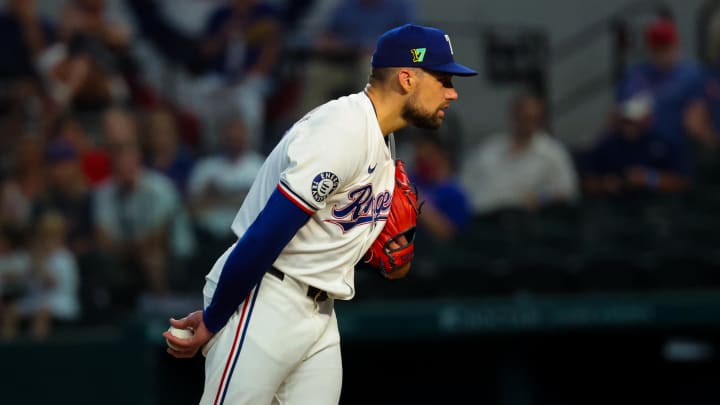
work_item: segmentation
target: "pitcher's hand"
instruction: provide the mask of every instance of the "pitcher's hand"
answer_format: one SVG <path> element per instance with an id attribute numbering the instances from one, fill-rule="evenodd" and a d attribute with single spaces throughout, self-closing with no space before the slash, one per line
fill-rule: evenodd
<path id="1" fill-rule="evenodd" d="M 199 350 L 212 338 L 214 334 L 206 329 L 203 319 L 203 311 L 196 311 L 179 320 L 170 319 L 170 325 L 180 329 L 191 328 L 194 333 L 191 338 L 185 339 L 174 336 L 168 331 L 163 332 L 163 336 L 176 349 L 168 347 L 167 351 L 169 354 L 177 358 L 193 358 Z"/>

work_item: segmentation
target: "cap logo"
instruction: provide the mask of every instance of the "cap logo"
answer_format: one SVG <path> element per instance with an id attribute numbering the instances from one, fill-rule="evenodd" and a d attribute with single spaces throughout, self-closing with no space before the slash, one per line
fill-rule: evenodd
<path id="1" fill-rule="evenodd" d="M 426 52 L 426 48 L 415 48 L 410 50 L 411 53 L 413 58 L 412 61 L 416 63 L 419 63 L 423 62 Z"/>
<path id="2" fill-rule="evenodd" d="M 451 42 L 449 37 L 450 36 L 446 34 L 444 35 L 446 42 L 447 40 L 450 50 L 451 54 L 454 54 Z"/>

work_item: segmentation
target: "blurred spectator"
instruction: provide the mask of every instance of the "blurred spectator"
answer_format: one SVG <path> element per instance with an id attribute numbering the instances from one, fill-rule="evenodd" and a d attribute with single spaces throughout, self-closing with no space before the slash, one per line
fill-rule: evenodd
<path id="1" fill-rule="evenodd" d="M 128 0 L 127 4 L 142 35 L 162 58 L 172 66 L 179 66 L 194 79 L 201 75 L 201 80 L 185 80 L 179 101 L 183 108 L 199 113 L 204 128 L 191 128 L 186 124 L 181 127 L 184 138 L 192 137 L 191 141 L 185 141 L 191 147 L 201 146 L 207 153 L 218 147 L 221 117 L 228 112 L 241 112 L 251 128 L 252 142 L 258 144 L 252 148 L 260 151 L 268 147 L 273 141 L 274 130 L 265 124 L 273 124 L 288 107 L 294 105 L 300 84 L 284 67 L 287 60 L 296 60 L 293 54 L 283 54 L 279 49 L 282 44 L 292 40 L 299 20 L 303 18 L 316 0 L 270 0 L 251 7 L 246 19 L 235 19 L 234 24 L 239 21 L 248 27 L 245 34 L 248 42 L 246 55 L 242 55 L 242 38 L 236 37 L 231 38 L 233 52 L 223 52 L 217 39 L 222 36 L 210 33 L 212 27 L 204 27 L 203 35 L 195 35 L 196 28 L 184 27 L 170 15 L 177 13 L 167 7 L 174 7 L 175 3 L 152 0 Z M 237 67 L 242 63 L 233 64 L 238 72 L 227 74 L 222 72 L 225 62 L 217 59 L 224 54 L 234 60 L 247 56 L 248 66 Z M 214 10 L 215 4 L 198 5 L 199 9 Z M 222 89 L 227 83 L 239 89 Z M 229 99 L 241 100 L 241 104 L 226 101 Z M 239 10 L 253 2 L 245 2 L 245 6 L 238 6 Z M 198 100 L 199 95 L 204 95 L 204 99 Z M 263 75 L 267 80 L 258 80 Z M 252 79 L 245 83 L 244 78 Z"/>
<path id="2" fill-rule="evenodd" d="M 19 138 L 19 142 L 15 146 L 12 156 L 11 172 L 2 182 L 0 186 L 0 220 L 4 224 L 20 231 L 29 229 L 32 225 L 32 213 L 38 202 L 44 194 L 46 185 L 44 154 L 44 141 L 42 137 L 32 133 L 28 133 Z"/>
<path id="3" fill-rule="evenodd" d="M 697 128 L 696 131 L 702 133 L 701 137 L 705 140 L 705 144 L 711 149 L 717 149 L 720 145 L 720 64 L 716 65 L 707 66 L 703 86 L 703 96 L 705 109 L 696 109 L 690 114 L 688 123 L 690 127 Z"/>
<path id="4" fill-rule="evenodd" d="M 688 122 L 689 127 L 699 134 L 699 138 L 703 139 L 705 145 L 709 146 L 711 150 L 717 150 L 720 145 L 720 60 L 717 58 L 712 58 L 705 67 L 705 74 L 703 84 L 703 97 L 705 109 L 696 108 L 691 111 Z M 720 52 L 720 43 L 713 41 L 714 45 L 719 49 L 713 49 L 714 53 Z M 718 28 L 720 25 L 716 24 Z"/>
<path id="5" fill-rule="evenodd" d="M 155 51 L 172 64 L 182 66 L 192 74 L 196 74 L 203 69 L 202 62 L 199 57 L 199 42 L 193 35 L 178 27 L 166 16 L 160 1 L 156 0 L 127 0 L 126 3 L 135 23 L 139 28 L 139 33 L 152 44 Z"/>
<path id="6" fill-rule="evenodd" d="M 263 156 L 247 147 L 247 129 L 241 119 L 237 118 L 230 121 L 224 126 L 222 152 L 217 154 L 201 158 L 195 167 L 189 181 L 189 204 L 197 225 L 204 241 L 215 241 L 217 245 L 226 247 L 228 242 L 232 242 L 236 238 L 228 225 L 236 215 L 238 207 L 244 199 L 264 160 Z"/>
<path id="7" fill-rule="evenodd" d="M 31 336 L 36 339 L 44 339 L 49 335 L 53 327 L 59 324 L 71 323 L 79 320 L 81 315 L 81 308 L 79 298 L 80 277 L 78 267 L 74 255 L 65 246 L 66 221 L 59 213 L 47 211 L 39 220 L 35 231 L 29 241 L 31 264 L 29 290 L 27 294 L 20 302 L 18 307 L 21 317 L 30 320 Z"/>
<path id="8" fill-rule="evenodd" d="M 55 133 L 58 138 L 72 146 L 79 158 L 82 171 L 92 188 L 96 186 L 108 178 L 110 174 L 110 158 L 107 151 L 97 146 L 95 141 L 90 137 L 82 123 L 78 119 L 71 115 L 67 114 L 56 120 L 56 125 Z"/>
<path id="9" fill-rule="evenodd" d="M 164 174 L 171 179 L 183 198 L 186 194 L 187 182 L 195 162 L 195 157 L 188 147 L 181 143 L 176 119 L 170 110 L 160 108 L 149 112 L 145 124 L 145 132 L 142 138 L 145 148 L 145 162 L 146 166 Z"/>
<path id="10" fill-rule="evenodd" d="M 173 19 L 172 14 L 179 13 L 166 6 L 174 7 L 176 2 L 152 0 L 127 0 L 126 3 L 140 32 L 155 48 L 163 57 L 172 63 L 183 66 L 189 73 L 196 74 L 205 69 L 208 61 L 202 57 L 202 38 L 197 38 L 193 35 L 195 27 L 184 26 Z M 268 0 L 267 4 L 275 7 L 273 12 L 280 20 L 282 25 L 290 31 L 294 30 L 298 24 L 309 12 L 316 0 Z M 197 9 L 214 8 L 213 4 L 198 5 Z M 223 3 L 229 3 L 234 0 L 228 0 Z M 196 11 L 195 7 L 189 11 Z M 187 9 L 182 9 L 181 13 Z"/>
<path id="11" fill-rule="evenodd" d="M 358 55 L 365 57 L 372 54 L 378 35 L 390 28 L 414 22 L 416 11 L 413 3 L 405 0 L 341 0 L 333 11 L 319 40 L 318 46 L 323 50 L 347 50 L 354 49 Z"/>
<path id="12" fill-rule="evenodd" d="M 26 229 L 29 225 L 32 212 L 30 204 L 27 197 L 23 193 L 17 180 L 14 177 L 10 176 L 0 182 L 0 224 L 11 228 L 15 230 L 19 230 Z"/>
<path id="13" fill-rule="evenodd" d="M 318 105 L 339 95 L 362 90 L 370 72 L 370 59 L 374 49 L 376 39 L 388 29 L 408 23 L 415 23 L 416 7 L 413 1 L 405 0 L 340 0 L 334 8 L 323 29 L 313 46 L 319 54 L 307 61 L 305 84 L 301 111 L 302 115 Z"/>
<path id="14" fill-rule="evenodd" d="M 578 195 L 578 184 L 577 175 L 571 157 L 564 145 L 545 131 L 545 112 L 542 100 L 532 95 L 523 95 L 512 102 L 510 111 L 511 127 L 509 133 L 494 134 L 464 157 L 465 161 L 461 170 L 462 183 L 470 193 L 471 203 L 475 214 L 509 208 L 523 208 L 534 210 L 550 204 L 573 201 Z"/>
<path id="15" fill-rule="evenodd" d="M 647 59 L 629 67 L 624 74 L 617 88 L 617 101 L 621 103 L 635 97 L 648 97 L 652 103 L 651 131 L 673 142 L 679 147 L 688 147 L 687 143 L 691 139 L 696 139 L 703 143 L 712 145 L 718 141 L 709 133 L 706 121 L 696 118 L 704 114 L 702 99 L 702 72 L 698 64 L 684 59 L 681 54 L 678 32 L 674 22 L 662 16 L 648 24 L 644 32 L 645 38 L 645 46 L 648 52 Z"/>
<path id="16" fill-rule="evenodd" d="M 13 171 L 16 173 L 30 173 L 40 181 L 44 174 L 44 157 L 45 139 L 40 134 L 33 132 L 27 132 L 20 137 L 14 149 L 11 158 L 13 161 Z"/>
<path id="17" fill-rule="evenodd" d="M 697 49 L 703 64 L 710 65 L 714 65 L 720 62 L 720 17 L 720 13 L 718 13 L 720 4 L 717 0 L 704 0 L 700 5 L 696 12 L 698 17 L 697 22 L 698 33 L 697 42 Z"/>
<path id="18" fill-rule="evenodd" d="M 70 144 L 61 139 L 57 139 L 49 144 L 45 153 L 47 168 L 47 189 L 45 194 L 38 204 L 36 217 L 41 217 L 47 212 L 57 212 L 65 218 L 65 234 L 67 238 L 65 242 L 69 249 L 77 256 L 82 256 L 94 248 L 94 240 L 91 209 L 92 205 L 91 193 L 86 179 L 81 170 L 77 152 Z"/>
<path id="19" fill-rule="evenodd" d="M 143 292 L 157 294 L 169 293 L 170 281 L 182 274 L 169 274 L 170 269 L 179 272 L 183 272 L 175 261 L 192 254 L 194 243 L 187 213 L 181 203 L 181 197 L 169 178 L 153 170 L 143 169 L 137 134 L 137 127 L 133 116 L 127 111 L 115 109 L 107 112 L 104 118 L 106 144 L 111 149 L 112 163 L 112 176 L 94 191 L 93 212 L 98 242 L 104 251 L 122 262 L 123 273 L 118 281 L 124 288 L 123 304 L 133 305 L 137 294 Z"/>
<path id="20" fill-rule="evenodd" d="M 642 97 L 626 101 L 619 109 L 619 122 L 615 127 L 607 130 L 581 163 L 583 170 L 583 186 L 588 195 L 625 195 L 658 191 L 663 192 L 677 192 L 686 190 L 690 184 L 691 173 L 688 153 L 684 148 L 676 148 L 671 141 L 653 132 L 650 120 L 650 101 Z"/>
<path id="21" fill-rule="evenodd" d="M 210 126 L 205 131 L 205 145 L 209 150 L 217 146 L 217 139 L 213 138 L 218 120 L 227 113 L 240 113 L 248 128 L 248 146 L 253 149 L 261 149 L 264 133 L 265 103 L 273 85 L 280 51 L 283 26 L 282 13 L 269 2 L 258 0 L 234 0 L 225 5 L 219 6 L 209 17 L 200 43 L 200 57 L 208 68 L 197 82 L 193 84 L 189 101 L 191 105 Z"/>
<path id="22" fill-rule="evenodd" d="M 19 315 L 17 305 L 18 301 L 27 293 L 30 273 L 30 257 L 24 246 L 19 233 L 3 225 L 0 229 L 0 339 L 5 340 L 16 338 L 18 330 Z"/>
<path id="23" fill-rule="evenodd" d="M 113 153 L 118 150 L 129 144 L 134 145 L 139 145 L 139 128 L 134 114 L 131 110 L 120 107 L 113 107 L 105 110 L 101 115 L 102 125 L 102 136 L 101 143 L 111 158 Z"/>
<path id="24" fill-rule="evenodd" d="M 52 23 L 38 14 L 36 0 L 7 0 L 0 15 L 0 71 L 0 111 L 21 107 L 26 109 L 29 102 L 34 98 L 42 96 L 42 89 L 40 77 L 35 67 L 35 60 L 54 40 L 55 33 Z"/>
<path id="25" fill-rule="evenodd" d="M 128 71 L 131 33 L 128 25 L 108 17 L 104 0 L 67 0 L 61 12 L 59 32 L 59 41 L 42 53 L 39 58 L 39 66 L 47 83 L 52 97 L 60 111 L 69 107 L 82 111 L 97 111 L 115 103 L 123 103 L 129 100 L 129 92 L 126 80 L 123 76 Z"/>
<path id="26" fill-rule="evenodd" d="M 1 51 L 4 56 L 0 65 L 0 79 L 13 81 L 38 78 L 35 68 L 35 58 L 54 41 L 55 28 L 51 22 L 38 14 L 36 0 L 7 0 L 0 15 L 0 37 Z"/>
<path id="27" fill-rule="evenodd" d="M 422 204 L 421 214 L 418 218 L 418 236 L 425 234 L 431 239 L 443 241 L 450 240 L 469 223 L 472 216 L 469 199 L 466 192 L 459 183 L 456 177 L 452 151 L 444 140 L 435 132 L 422 132 L 416 138 L 414 144 L 414 158 L 410 173 L 411 178 L 417 187 L 418 197 Z"/>
<path id="28" fill-rule="evenodd" d="M 288 30 L 293 31 L 298 24 L 308 13 L 317 0 L 285 0 L 284 15 L 284 24 Z"/>

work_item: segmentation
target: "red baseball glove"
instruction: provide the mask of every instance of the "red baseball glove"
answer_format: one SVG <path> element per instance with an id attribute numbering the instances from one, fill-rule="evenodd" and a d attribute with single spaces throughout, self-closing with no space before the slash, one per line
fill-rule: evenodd
<path id="1" fill-rule="evenodd" d="M 404 164 L 399 158 L 395 160 L 395 186 L 386 225 L 365 254 L 364 262 L 377 269 L 384 277 L 392 279 L 405 277 L 414 256 L 414 241 L 417 217 L 420 213 L 420 206 L 417 201 L 417 196 L 410 183 Z"/>

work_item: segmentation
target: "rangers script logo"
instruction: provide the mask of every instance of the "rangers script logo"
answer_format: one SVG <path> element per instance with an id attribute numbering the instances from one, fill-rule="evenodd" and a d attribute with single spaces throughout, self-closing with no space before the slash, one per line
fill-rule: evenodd
<path id="1" fill-rule="evenodd" d="M 380 192 L 376 195 L 373 195 L 372 183 L 354 189 L 348 192 L 348 197 L 349 203 L 339 208 L 336 204 L 332 209 L 333 219 L 328 219 L 324 221 L 338 225 L 345 233 L 356 226 L 371 223 L 377 221 L 386 221 L 388 212 L 390 208 L 392 197 L 391 193 L 387 190 Z"/>

